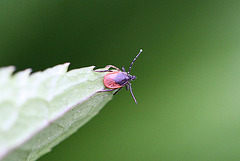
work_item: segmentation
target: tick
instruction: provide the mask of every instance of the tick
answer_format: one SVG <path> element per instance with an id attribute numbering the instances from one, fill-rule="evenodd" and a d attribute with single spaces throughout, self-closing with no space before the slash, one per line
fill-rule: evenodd
<path id="1" fill-rule="evenodd" d="M 128 72 L 126 72 L 124 67 L 122 67 L 122 71 L 118 68 L 112 65 L 108 65 L 105 67 L 109 70 L 95 71 L 98 72 L 110 72 L 104 76 L 103 82 L 106 87 L 109 88 L 109 89 L 98 91 L 98 93 L 101 92 L 109 92 L 118 89 L 113 95 L 117 94 L 124 86 L 126 86 L 126 90 L 130 90 L 132 96 L 136 104 L 137 104 L 137 102 L 134 95 L 132 91 L 132 89 L 130 81 L 132 81 L 136 79 L 136 76 L 132 75 L 130 75 L 131 67 L 132 69 L 133 64 L 142 52 L 144 50 L 140 49 L 140 51 L 137 55 L 133 60 L 130 65 Z M 116 71 L 110 70 L 108 69 L 112 68 L 116 69 Z"/>

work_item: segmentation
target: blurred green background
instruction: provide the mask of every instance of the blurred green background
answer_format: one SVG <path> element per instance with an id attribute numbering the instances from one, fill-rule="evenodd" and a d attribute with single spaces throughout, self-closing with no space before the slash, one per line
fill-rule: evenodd
<path id="1" fill-rule="evenodd" d="M 64 161 L 68 160 L 99 161 L 204 161 L 240 161 L 240 155 L 240 55 L 240 1 L 213 0 L 141 1 L 72 1 L 0 1 L 0 66 L 16 65 L 18 71 L 27 68 L 32 68 L 35 72 L 62 63 L 71 62 L 70 69 L 78 68 L 95 65 L 99 68 L 109 64 L 128 67 L 141 47 L 144 51 L 134 65 L 132 72 L 138 79 L 132 83 L 134 92 L 139 104 L 136 106 L 129 92 L 123 90 L 93 119 L 77 132 L 57 146 L 49 153 L 42 157 L 39 161 Z"/>

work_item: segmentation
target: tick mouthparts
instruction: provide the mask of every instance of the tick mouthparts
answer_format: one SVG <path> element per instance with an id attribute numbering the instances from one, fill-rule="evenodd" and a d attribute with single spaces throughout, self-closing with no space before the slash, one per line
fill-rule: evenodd
<path id="1" fill-rule="evenodd" d="M 132 76 L 132 80 L 136 79 L 137 77 L 136 76 Z"/>

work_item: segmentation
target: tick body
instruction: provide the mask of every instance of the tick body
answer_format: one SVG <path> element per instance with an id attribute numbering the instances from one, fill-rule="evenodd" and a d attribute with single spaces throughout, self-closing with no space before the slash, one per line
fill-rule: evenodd
<path id="1" fill-rule="evenodd" d="M 119 71 L 115 71 L 117 72 L 111 72 L 107 74 L 104 77 L 104 81 L 103 79 L 104 85 L 108 88 L 113 89 L 117 89 L 123 87 L 128 80 L 128 78 L 127 73 Z"/>
<path id="2" fill-rule="evenodd" d="M 125 71 L 124 67 L 122 67 L 122 71 L 118 68 L 112 65 L 109 65 L 105 67 L 109 70 L 97 71 L 95 72 L 110 72 L 104 76 L 103 82 L 106 87 L 110 89 L 108 89 L 100 91 L 97 92 L 107 92 L 112 91 L 118 89 L 114 94 L 114 95 L 118 92 L 119 92 L 125 85 L 127 90 L 131 89 L 130 90 L 130 91 L 135 102 L 137 105 L 137 102 L 133 93 L 132 90 L 130 81 L 132 81 L 136 79 L 136 76 L 130 75 L 130 72 L 133 64 L 141 53 L 142 51 L 142 49 L 141 49 L 137 56 L 134 58 L 129 68 L 128 72 Z M 111 70 L 108 69 L 112 68 L 116 69 L 115 71 Z"/>

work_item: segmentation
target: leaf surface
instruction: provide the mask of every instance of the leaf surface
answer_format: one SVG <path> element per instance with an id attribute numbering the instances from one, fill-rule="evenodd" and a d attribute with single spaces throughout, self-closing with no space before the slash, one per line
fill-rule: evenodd
<path id="1" fill-rule="evenodd" d="M 31 70 L 29 69 L 19 72 L 13 75 L 14 67 L 6 67 L 0 69 L 0 143 L 0 160 L 8 161 L 23 160 L 35 160 L 44 154 L 50 151 L 52 147 L 53 147 L 76 131 L 98 113 L 105 104 L 112 99 L 112 92 L 107 92 L 97 93 L 97 91 L 105 89 L 102 79 L 106 73 L 98 73 L 93 71 L 94 66 L 68 71 L 69 62 L 46 70 L 42 72 L 38 72 L 30 74 Z"/>

